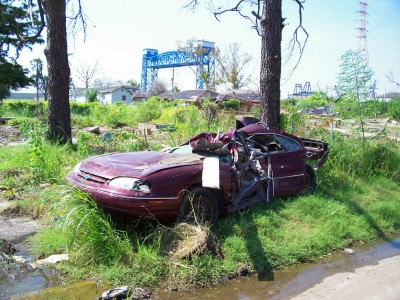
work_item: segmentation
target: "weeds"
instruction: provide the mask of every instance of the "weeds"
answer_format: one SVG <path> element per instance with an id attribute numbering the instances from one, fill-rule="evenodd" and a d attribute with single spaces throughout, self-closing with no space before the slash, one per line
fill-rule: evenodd
<path id="1" fill-rule="evenodd" d="M 125 130 L 112 130 L 110 139 L 85 133 L 78 134 L 77 151 L 69 147 L 49 144 L 44 138 L 44 128 L 31 124 L 29 128 L 31 137 L 28 146 L 2 147 L 0 154 L 0 184 L 3 195 L 12 195 L 23 189 L 26 194 L 25 201 L 40 215 L 45 214 L 49 226 L 34 237 L 34 250 L 37 255 L 69 252 L 73 260 L 58 266 L 76 277 L 95 277 L 118 285 L 129 284 L 138 286 L 165 287 L 177 286 L 184 288 L 216 284 L 225 274 L 238 274 L 242 267 L 262 274 L 287 265 L 307 261 L 360 241 L 372 241 L 378 238 L 387 239 L 390 233 L 400 232 L 400 190 L 399 186 L 400 154 L 398 143 L 385 140 L 366 140 L 364 156 L 362 152 L 360 139 L 335 137 L 332 141 L 327 131 L 318 128 L 304 133 L 309 137 L 330 140 L 331 152 L 328 160 L 318 174 L 319 186 L 316 195 L 276 199 L 269 203 L 261 203 L 241 212 L 235 213 L 217 222 L 212 228 L 212 233 L 218 240 L 223 256 L 214 255 L 207 251 L 182 258 L 172 257 L 162 241 L 167 237 L 170 230 L 178 233 L 177 227 L 167 230 L 161 225 L 147 225 L 118 222 L 105 213 L 86 195 L 63 185 L 66 173 L 79 161 L 86 156 L 114 151 L 132 151 L 144 149 L 145 145 L 140 136 Z M 114 106 L 100 106 L 96 103 L 81 105 L 73 104 L 73 121 L 85 126 L 93 125 L 93 121 L 118 127 L 127 124 L 131 125 L 149 121 L 159 124 L 170 124 L 176 130 L 152 135 L 148 146 L 155 150 L 165 144 L 179 145 L 198 132 L 209 130 L 216 131 L 227 131 L 234 125 L 235 113 L 217 110 L 217 114 L 205 120 L 194 105 L 185 106 L 165 102 L 159 99 L 154 99 L 136 107 Z M 281 122 L 287 131 L 302 129 L 306 121 L 292 109 L 287 109 L 290 115 Z"/>
<path id="2" fill-rule="evenodd" d="M 27 133 L 29 137 L 28 144 L 28 150 L 30 162 L 30 170 L 32 175 L 32 179 L 34 183 L 38 183 L 42 178 L 44 174 L 46 169 L 46 165 L 44 149 L 44 143 L 46 128 L 40 123 L 25 123 L 21 128 L 22 132 Z"/>
<path id="3" fill-rule="evenodd" d="M 121 130 L 105 133 L 104 135 L 100 135 L 96 136 L 87 132 L 79 132 L 77 135 L 77 147 L 78 153 L 84 157 L 92 155 L 95 155 L 112 152 L 123 152 L 143 150 L 145 149 L 145 143 L 141 137 L 134 133 Z"/>
<path id="4" fill-rule="evenodd" d="M 73 255 L 75 263 L 79 265 L 88 265 L 97 264 L 100 262 L 109 265 L 119 262 L 128 264 L 131 260 L 132 247 L 126 233 L 116 230 L 109 216 L 100 209 L 94 201 L 81 191 L 74 190 L 68 187 L 63 187 L 63 191 L 60 196 L 60 200 L 51 207 L 49 212 L 56 222 L 56 226 L 64 237 L 64 243 L 66 250 Z"/>

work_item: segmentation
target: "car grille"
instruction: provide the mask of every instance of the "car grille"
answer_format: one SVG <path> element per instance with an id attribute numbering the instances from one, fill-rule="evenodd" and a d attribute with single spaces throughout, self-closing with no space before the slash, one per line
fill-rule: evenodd
<path id="1" fill-rule="evenodd" d="M 102 177 L 92 174 L 86 172 L 80 171 L 77 175 L 88 181 L 96 182 L 97 183 L 101 183 L 103 184 L 108 182 L 108 179 L 103 177 Z"/>

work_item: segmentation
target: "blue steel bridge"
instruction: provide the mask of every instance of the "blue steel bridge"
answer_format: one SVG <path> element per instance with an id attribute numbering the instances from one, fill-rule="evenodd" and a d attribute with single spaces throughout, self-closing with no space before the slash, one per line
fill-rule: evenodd
<path id="1" fill-rule="evenodd" d="M 152 84 L 157 78 L 159 69 L 192 66 L 196 66 L 196 89 L 205 89 L 204 75 L 206 74 L 210 85 L 213 86 L 215 75 L 215 59 L 213 53 L 214 53 L 215 43 L 207 41 L 199 40 L 197 46 L 197 50 L 188 52 L 183 50 L 171 51 L 160 53 L 155 49 L 151 49 L 147 48 L 143 50 L 141 83 L 141 91 L 147 91 Z"/>

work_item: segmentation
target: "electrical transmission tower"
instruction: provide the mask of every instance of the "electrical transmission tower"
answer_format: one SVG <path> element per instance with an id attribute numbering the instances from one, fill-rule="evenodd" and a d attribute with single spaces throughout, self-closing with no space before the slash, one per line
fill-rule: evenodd
<path id="1" fill-rule="evenodd" d="M 366 23 L 367 25 L 366 16 L 368 15 L 367 10 L 367 2 L 361 2 L 360 0 L 359 5 L 359 22 L 358 33 L 357 37 L 359 40 L 359 50 L 364 57 L 365 60 L 368 64 L 369 58 L 367 39 L 367 34 Z M 368 97 L 371 98 L 375 98 L 376 96 L 376 81 L 371 83 L 370 91 Z"/>
<path id="2" fill-rule="evenodd" d="M 358 10 L 359 16 L 359 22 L 358 33 L 357 37 L 359 40 L 359 49 L 363 54 L 367 62 L 369 58 L 367 40 L 367 31 L 366 27 L 367 21 L 366 23 L 367 9 L 367 2 L 361 2 L 360 0 L 359 5 L 359 12 Z"/>

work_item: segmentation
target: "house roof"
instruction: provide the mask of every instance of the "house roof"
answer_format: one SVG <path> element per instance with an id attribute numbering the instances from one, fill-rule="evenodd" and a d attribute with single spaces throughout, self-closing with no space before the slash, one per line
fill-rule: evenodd
<path id="1" fill-rule="evenodd" d="M 138 88 L 130 86 L 122 85 L 118 86 L 112 86 L 104 88 L 100 88 L 96 89 L 98 93 L 104 94 L 107 93 L 111 93 L 119 89 L 124 89 L 128 90 L 131 94 L 135 91 L 139 89 Z"/>
<path id="2" fill-rule="evenodd" d="M 205 89 L 202 89 L 198 90 L 189 90 L 183 91 L 176 93 L 165 93 L 158 95 L 158 97 L 163 98 L 171 99 L 172 100 L 179 99 L 189 101 L 197 101 L 202 98 L 206 98 L 207 97 L 213 100 L 217 99 L 219 93 L 216 92 L 211 90 Z"/>
<path id="3" fill-rule="evenodd" d="M 25 100 L 29 100 L 36 99 L 37 95 L 37 93 L 19 92 L 12 92 L 11 91 L 10 96 L 6 97 L 6 99 Z M 39 93 L 39 99 L 43 99 L 44 98 L 44 94 L 43 93 Z"/>
<path id="4" fill-rule="evenodd" d="M 90 89 L 94 89 L 100 94 L 104 94 L 111 93 L 119 89 L 125 88 L 123 89 L 125 89 L 132 94 L 133 94 L 134 91 L 138 91 L 140 89 L 139 88 L 131 86 L 125 85 L 120 85 L 118 86 L 112 86 L 104 88 L 78 88 L 74 89 L 72 93 L 76 96 L 80 96 L 85 95 L 86 91 Z"/>
<path id="5" fill-rule="evenodd" d="M 392 98 L 390 99 L 396 98 L 400 98 L 400 92 L 389 92 L 384 95 L 380 95 L 379 98 Z"/>
<path id="6" fill-rule="evenodd" d="M 222 93 L 218 96 L 217 100 L 222 101 L 226 101 L 232 99 L 236 99 L 240 101 L 247 102 L 254 102 L 259 103 L 260 101 L 260 95 L 259 93 L 254 91 L 238 90 L 235 90 L 231 91 L 227 91 Z"/>
<path id="7" fill-rule="evenodd" d="M 147 92 L 133 92 L 132 95 L 132 99 L 146 99 L 150 97 L 150 94 Z"/>

